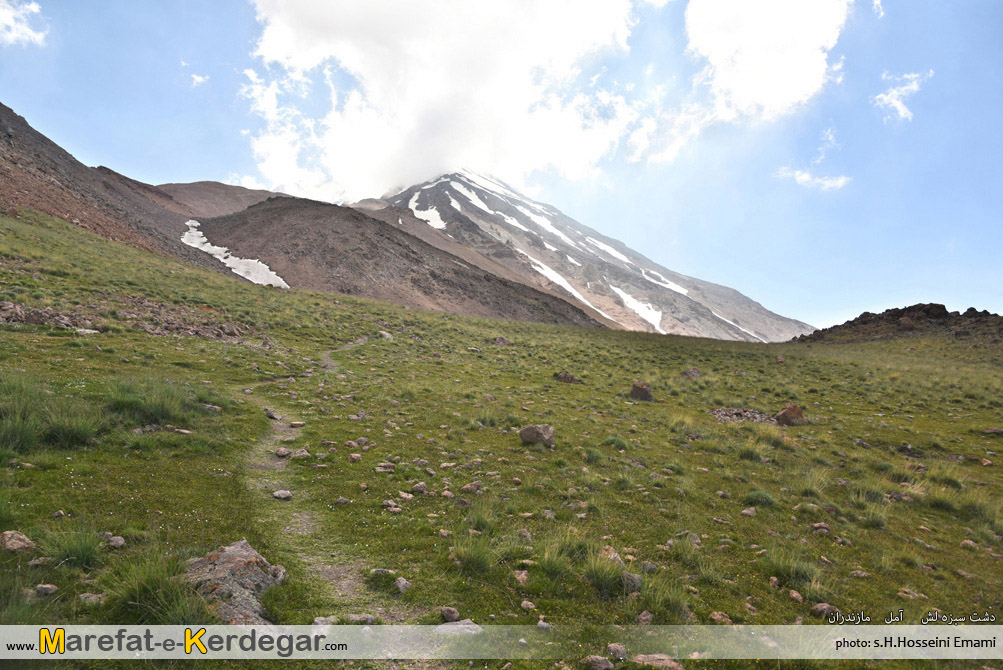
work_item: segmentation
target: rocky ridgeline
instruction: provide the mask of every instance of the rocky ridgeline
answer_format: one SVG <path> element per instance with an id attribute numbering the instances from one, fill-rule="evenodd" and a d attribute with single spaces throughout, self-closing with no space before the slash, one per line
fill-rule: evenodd
<path id="1" fill-rule="evenodd" d="M 980 312 L 973 307 L 964 312 L 950 311 L 942 304 L 918 304 L 908 307 L 891 309 L 879 314 L 865 312 L 856 318 L 845 323 L 794 338 L 794 342 L 841 342 L 892 339 L 916 333 L 948 336 L 963 340 L 973 340 L 991 344 L 1003 343 L 1003 317 L 984 310 Z"/>

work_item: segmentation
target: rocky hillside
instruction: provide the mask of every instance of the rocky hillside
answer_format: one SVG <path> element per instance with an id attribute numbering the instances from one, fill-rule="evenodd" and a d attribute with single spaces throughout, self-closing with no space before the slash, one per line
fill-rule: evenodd
<path id="1" fill-rule="evenodd" d="M 281 194 L 263 190 L 255 190 L 213 181 L 200 181 L 189 183 L 170 183 L 157 186 L 159 190 L 170 195 L 174 200 L 188 208 L 195 217 L 213 218 L 238 212 L 270 198 Z"/>
<path id="2" fill-rule="evenodd" d="M 879 314 L 864 312 L 860 316 L 845 323 L 795 338 L 799 342 L 850 342 L 889 339 L 921 335 L 935 335 L 952 337 L 965 340 L 976 340 L 990 344 L 998 344 L 1003 341 L 1003 317 L 984 310 L 980 311 L 972 307 L 964 312 L 950 311 L 942 304 L 918 304 L 909 307 L 889 309 Z"/>
<path id="3" fill-rule="evenodd" d="M 380 210 L 381 201 L 369 200 L 356 205 L 371 215 L 406 226 L 417 220 L 509 268 L 526 283 L 548 288 L 597 312 L 624 329 L 759 342 L 786 340 L 814 329 L 807 324 L 780 316 L 735 290 L 674 272 L 567 216 L 552 206 L 531 200 L 503 182 L 464 169 L 412 187 L 384 200 L 391 207 Z"/>
<path id="4" fill-rule="evenodd" d="M 341 293 L 450 313 L 552 323 L 598 326 L 598 321 L 561 297 L 505 278 L 470 262 L 473 255 L 456 256 L 400 229 L 350 208 L 301 199 L 277 197 L 228 216 L 203 221 L 199 228 L 211 244 L 227 248 L 234 257 L 258 259 L 289 286 Z"/>

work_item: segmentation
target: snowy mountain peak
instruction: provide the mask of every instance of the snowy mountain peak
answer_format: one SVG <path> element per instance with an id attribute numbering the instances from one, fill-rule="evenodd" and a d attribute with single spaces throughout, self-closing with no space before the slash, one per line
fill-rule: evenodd
<path id="1" fill-rule="evenodd" d="M 749 341 L 782 341 L 813 330 L 809 325 L 776 315 L 734 290 L 671 271 L 620 243 L 566 216 L 555 207 L 531 199 L 499 179 L 466 168 L 414 186 L 386 199 L 391 205 L 408 210 L 418 219 L 485 256 L 517 270 L 525 283 L 545 289 L 604 318 L 611 327 Z"/>

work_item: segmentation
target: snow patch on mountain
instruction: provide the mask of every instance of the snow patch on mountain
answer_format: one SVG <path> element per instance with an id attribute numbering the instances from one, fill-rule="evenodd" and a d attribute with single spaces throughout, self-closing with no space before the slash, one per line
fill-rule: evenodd
<path id="1" fill-rule="evenodd" d="M 665 334 L 667 333 L 661 328 L 662 312 L 651 305 L 640 301 L 621 289 L 609 284 L 609 286 L 622 300 L 627 307 L 636 313 L 643 319 L 654 327 L 658 333 Z"/>
<path id="2" fill-rule="evenodd" d="M 489 214 L 496 215 L 499 214 L 488 207 L 475 192 L 467 188 L 457 181 L 451 181 L 450 186 L 459 194 L 466 198 L 473 205 Z"/>
<path id="3" fill-rule="evenodd" d="M 426 210 L 418 210 L 417 201 L 419 197 L 419 192 L 415 192 L 408 205 L 416 217 L 426 222 L 434 228 L 441 230 L 445 228 L 446 224 L 441 218 L 438 211 L 433 208 Z"/>
<path id="4" fill-rule="evenodd" d="M 588 306 L 608 319 L 615 321 L 614 319 L 596 307 L 590 302 L 578 291 L 559 273 L 554 270 L 549 266 L 535 258 L 521 249 L 516 249 L 517 252 L 523 255 L 529 260 L 535 271 L 554 283 L 560 286 L 582 303 Z"/>
<path id="5" fill-rule="evenodd" d="M 659 273 L 651 270 L 646 270 L 642 268 L 641 272 L 643 276 L 647 281 L 682 294 L 683 295 L 688 295 L 689 291 L 683 287 L 667 279 Z M 659 278 L 658 280 L 648 276 L 648 272 Z"/>
<path id="6" fill-rule="evenodd" d="M 752 336 L 765 343 L 769 341 L 735 323 L 731 321 L 711 310 L 711 312 L 715 317 Z"/>
<path id="7" fill-rule="evenodd" d="M 633 265 L 633 263 L 623 254 L 612 247 L 604 243 L 589 236 L 585 238 L 589 243 L 613 257 L 627 264 Z"/>
<path id="8" fill-rule="evenodd" d="M 271 270 L 268 265 L 256 259 L 245 259 L 234 256 L 229 252 L 228 248 L 212 245 L 199 228 L 201 224 L 194 219 L 187 222 L 188 229 L 180 239 L 183 243 L 213 256 L 223 263 L 236 274 L 256 284 L 274 286 L 282 288 L 289 288 L 288 284 L 278 275 Z"/>
<path id="9" fill-rule="evenodd" d="M 569 255 L 566 255 L 567 260 L 571 263 L 575 265 L 575 266 L 582 267 L 582 263 L 579 262 Z"/>
<path id="10" fill-rule="evenodd" d="M 536 224 L 548 232 L 558 237 L 566 243 L 577 249 L 578 245 L 566 235 L 555 227 L 551 221 L 545 217 L 532 212 L 521 205 L 515 205 L 516 209 Z"/>

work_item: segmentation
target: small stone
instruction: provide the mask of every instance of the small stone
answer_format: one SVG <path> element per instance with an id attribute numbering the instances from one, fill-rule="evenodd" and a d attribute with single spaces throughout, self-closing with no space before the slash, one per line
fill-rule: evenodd
<path id="1" fill-rule="evenodd" d="M 126 546 L 126 541 L 123 537 L 119 536 L 114 536 L 108 539 L 108 543 L 111 548 L 120 548 Z"/>
<path id="2" fill-rule="evenodd" d="M 849 573 L 851 577 L 862 578 L 866 578 L 870 574 L 862 570 L 854 570 Z"/>
<path id="3" fill-rule="evenodd" d="M 827 616 L 831 614 L 840 612 L 838 608 L 826 602 L 822 602 L 813 606 L 811 610 L 813 614 L 820 616 Z"/>
<path id="4" fill-rule="evenodd" d="M 641 625 L 648 625 L 653 622 L 654 616 L 650 611 L 644 610 L 638 615 L 637 619 L 637 623 Z"/>
<path id="5" fill-rule="evenodd" d="M 525 600 L 521 603 L 520 607 L 525 610 L 532 610 L 536 608 L 535 604 L 529 600 Z"/>
<path id="6" fill-rule="evenodd" d="M 798 591 L 794 590 L 790 590 L 789 594 L 791 599 L 797 602 L 803 602 L 803 597 Z"/>
<path id="7" fill-rule="evenodd" d="M 627 594 L 637 593 L 642 589 L 643 579 L 640 575 L 628 572 L 623 572 L 622 579 L 624 589 Z"/>
<path id="8" fill-rule="evenodd" d="M 312 455 L 305 448 L 301 448 L 292 454 L 291 458 L 296 459 L 308 458 Z"/>
<path id="9" fill-rule="evenodd" d="M 293 428 L 301 428 L 305 426 L 305 422 L 301 421 L 294 421 L 290 422 L 290 427 Z"/>
<path id="10" fill-rule="evenodd" d="M 617 643 L 609 643 L 606 650 L 607 655 L 617 660 L 622 660 L 626 658 L 627 654 L 627 649 L 623 644 Z"/>
<path id="11" fill-rule="evenodd" d="M 747 516 L 755 516 L 757 511 L 755 507 L 748 507 L 750 508 L 743 509 L 741 513 L 742 515 Z"/>
<path id="12" fill-rule="evenodd" d="M 668 655 L 662 654 L 637 654 L 630 659 L 632 663 L 642 667 L 658 668 L 668 670 L 683 670 L 682 666 Z"/>
<path id="13" fill-rule="evenodd" d="M 513 571 L 513 575 L 516 581 L 521 585 L 525 585 L 528 580 L 528 571 L 524 570 L 517 570 Z"/>
<path id="14" fill-rule="evenodd" d="M 403 577 L 398 577 L 395 581 L 395 586 L 398 590 L 402 594 L 409 590 L 412 586 L 411 582 Z"/>
<path id="15" fill-rule="evenodd" d="M 350 463 L 360 462 L 362 457 L 361 458 L 361 454 L 355 453 L 350 453 L 348 459 Z"/>
<path id="16" fill-rule="evenodd" d="M 961 542 L 961 547 L 968 549 L 977 550 L 979 545 L 972 540 L 966 539 Z"/>
<path id="17" fill-rule="evenodd" d="M 350 623 L 356 625 L 360 624 L 367 625 L 371 625 L 377 623 L 377 617 L 370 614 L 351 614 L 344 618 Z"/>
<path id="18" fill-rule="evenodd" d="M 658 572 L 658 566 L 654 563 L 650 561 L 643 561 L 640 566 L 642 572 L 646 574 L 652 574 Z"/>
<path id="19" fill-rule="evenodd" d="M 610 660 L 602 656 L 590 655 L 583 659 L 582 663 L 587 666 L 592 670 L 612 670 L 614 666 Z"/>
<path id="20" fill-rule="evenodd" d="M 438 532 L 439 536 L 444 538 L 450 536 L 454 533 L 450 530 L 444 529 L 440 529 Z"/>
<path id="21" fill-rule="evenodd" d="M 275 452 L 276 457 L 285 458 L 290 456 L 292 452 L 289 448 L 283 447 L 279 447 Z"/>
<path id="22" fill-rule="evenodd" d="M 78 594 L 78 599 L 82 602 L 88 605 L 99 605 L 103 603 L 105 599 L 105 594 L 84 593 Z"/>
<path id="23" fill-rule="evenodd" d="M 772 575 L 769 579 L 769 583 L 770 587 L 775 589 L 779 588 L 779 581 L 777 577 L 773 576 Z"/>
<path id="24" fill-rule="evenodd" d="M 556 432 L 554 427 L 550 425 L 529 425 L 520 429 L 519 435 L 523 442 L 527 444 L 542 444 L 552 447 L 556 445 Z"/>
<path id="25" fill-rule="evenodd" d="M 341 505 L 345 505 L 350 503 L 349 499 L 344 497 L 340 497 L 335 500 L 334 504 Z"/>
<path id="26" fill-rule="evenodd" d="M 53 595 L 58 591 L 58 587 L 56 585 L 48 584 L 38 584 L 35 588 L 35 594 L 38 596 L 45 597 Z"/>
<path id="27" fill-rule="evenodd" d="M 725 624 L 729 625 L 732 624 L 732 621 L 728 615 L 723 612 L 715 611 L 710 614 L 710 618 L 713 622 L 721 624 Z"/>
<path id="28" fill-rule="evenodd" d="M 412 487 L 411 492 L 414 494 L 425 494 L 429 491 L 425 482 L 418 482 Z"/>
<path id="29" fill-rule="evenodd" d="M 53 513 L 52 518 L 62 518 L 66 516 L 65 512 L 64 511 L 60 509 Z"/>
<path id="30" fill-rule="evenodd" d="M 291 500 L 292 496 L 291 492 L 287 490 L 277 490 L 272 494 L 275 499 L 282 500 Z"/>
<path id="31" fill-rule="evenodd" d="M 442 607 L 440 611 L 442 617 L 445 622 L 454 622 L 460 620 L 460 615 L 457 609 L 450 607 Z"/>

